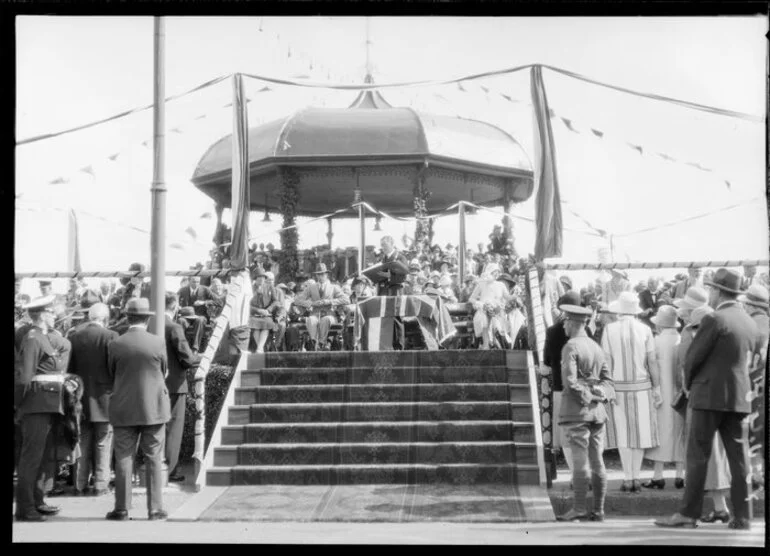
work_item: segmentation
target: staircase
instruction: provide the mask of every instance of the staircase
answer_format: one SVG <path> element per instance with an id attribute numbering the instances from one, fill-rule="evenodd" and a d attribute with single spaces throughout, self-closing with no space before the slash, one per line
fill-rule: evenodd
<path id="1" fill-rule="evenodd" d="M 250 485 L 439 484 L 471 485 L 480 484 L 545 485 L 542 447 L 538 447 L 539 418 L 533 411 L 533 400 L 537 399 L 527 352 L 509 351 L 448 350 L 444 351 L 350 352 L 306 352 L 251 354 L 235 391 L 235 405 L 223 409 L 228 419 L 214 452 L 213 466 L 207 470 L 206 483 L 212 486 Z"/>

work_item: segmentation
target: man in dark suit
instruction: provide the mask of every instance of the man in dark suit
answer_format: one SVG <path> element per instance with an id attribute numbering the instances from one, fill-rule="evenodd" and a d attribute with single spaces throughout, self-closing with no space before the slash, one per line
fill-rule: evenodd
<path id="1" fill-rule="evenodd" d="M 200 342 L 203 335 L 203 331 L 208 321 L 207 302 L 214 302 L 215 298 L 210 291 L 209 287 L 200 285 L 200 278 L 196 276 L 190 276 L 187 286 L 182 287 L 178 292 L 178 298 L 179 308 L 192 308 L 195 315 L 185 317 L 187 321 L 191 326 L 190 337 L 195 339 L 191 344 L 191 348 L 196 352 L 200 351 Z"/>
<path id="2" fill-rule="evenodd" d="M 170 420 L 166 424 L 165 456 L 170 473 L 168 481 L 181 482 L 185 477 L 176 472 L 184 427 L 186 404 L 186 399 L 188 391 L 187 370 L 198 365 L 201 357 L 193 352 L 185 336 L 184 328 L 174 320 L 178 309 L 178 297 L 172 292 L 167 292 L 165 298 L 165 341 L 168 364 L 168 374 L 165 382 L 169 393 L 171 408 Z"/>
<path id="3" fill-rule="evenodd" d="M 47 504 L 44 499 L 46 484 L 51 482 L 55 475 L 54 456 L 55 431 L 63 415 L 62 392 L 66 367 L 71 343 L 53 331 L 55 315 L 53 307 L 56 300 L 55 296 L 49 295 L 35 300 L 25 306 L 32 324 L 20 342 L 15 379 L 14 400 L 15 418 L 21 425 L 22 444 L 19 458 L 15 516 L 17 521 L 46 521 L 46 515 L 56 515 L 60 509 Z"/>
<path id="4" fill-rule="evenodd" d="M 108 345 L 120 335 L 108 329 L 109 307 L 103 303 L 96 303 L 88 309 L 88 321 L 76 329 L 69 337 L 72 346 L 68 372 L 82 377 L 84 385 L 83 420 L 81 425 L 80 440 L 81 453 L 76 466 L 75 492 L 80 495 L 85 495 L 92 470 L 94 479 L 93 494 L 99 496 L 108 493 L 112 449 L 113 431 L 109 421 L 109 403 L 111 379 L 108 368 Z"/>
<path id="5" fill-rule="evenodd" d="M 170 417 L 170 401 L 165 381 L 168 366 L 164 339 L 147 332 L 148 319 L 151 315 L 148 299 L 135 297 L 127 302 L 126 313 L 129 328 L 122 336 L 110 343 L 108 348 L 109 358 L 108 368 L 112 381 L 112 395 L 109 408 L 109 416 L 114 432 L 114 447 L 116 463 L 116 491 L 115 508 L 105 516 L 109 520 L 127 520 L 132 488 L 132 474 L 137 445 L 144 455 L 146 466 L 148 516 L 150 520 L 165 519 L 168 514 L 163 510 L 162 497 L 163 480 L 162 465 L 165 436 L 165 426 Z"/>
<path id="6" fill-rule="evenodd" d="M 714 436 L 718 430 L 723 442 L 731 473 L 731 499 L 735 515 L 728 525 L 732 529 L 750 529 L 747 480 L 748 470 L 744 440 L 743 420 L 751 412 L 749 366 L 759 349 L 759 333 L 756 325 L 737 301 L 741 279 L 737 272 L 721 267 L 705 285 L 709 290 L 709 303 L 716 311 L 704 317 L 687 353 L 685 361 L 685 391 L 689 392 L 689 404 L 693 408 L 686 450 L 686 480 L 682 509 L 671 517 L 655 521 L 658 526 L 673 527 L 695 527 L 697 519 L 701 516 L 708 463 L 711 456 Z"/>
<path id="7" fill-rule="evenodd" d="M 401 295 L 401 291 L 409 271 L 407 258 L 396 248 L 392 237 L 385 235 L 381 240 L 382 255 L 381 264 L 387 265 L 386 271 L 378 273 L 377 290 L 377 295 L 386 296 L 396 296 Z"/>

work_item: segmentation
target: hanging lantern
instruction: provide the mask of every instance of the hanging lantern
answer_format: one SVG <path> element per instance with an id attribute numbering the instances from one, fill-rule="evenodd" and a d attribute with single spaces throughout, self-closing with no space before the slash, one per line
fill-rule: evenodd
<path id="1" fill-rule="evenodd" d="M 375 225 L 373 231 L 378 232 L 382 231 L 380 224 L 382 218 L 380 214 L 377 214 L 375 218 Z"/>

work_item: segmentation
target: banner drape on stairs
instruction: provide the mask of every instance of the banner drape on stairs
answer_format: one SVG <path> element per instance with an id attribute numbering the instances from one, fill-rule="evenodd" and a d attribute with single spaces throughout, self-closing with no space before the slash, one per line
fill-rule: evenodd
<path id="1" fill-rule="evenodd" d="M 230 249 L 231 267 L 237 269 L 248 268 L 248 225 L 250 201 L 250 175 L 249 170 L 247 106 L 241 74 L 235 74 L 233 79 L 233 125 L 232 176 L 231 189 L 233 226 L 232 227 L 232 243 Z"/>

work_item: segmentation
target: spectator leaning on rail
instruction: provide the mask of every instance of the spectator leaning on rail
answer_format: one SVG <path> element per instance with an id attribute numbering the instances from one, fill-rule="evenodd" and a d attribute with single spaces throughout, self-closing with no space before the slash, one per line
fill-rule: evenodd
<path id="1" fill-rule="evenodd" d="M 561 375 L 564 386 L 564 393 L 558 417 L 558 422 L 571 449 L 572 461 L 572 480 L 574 491 L 574 507 L 556 518 L 561 521 L 603 521 L 607 479 L 603 459 L 603 444 L 607 414 L 605 405 L 613 396 L 613 383 L 602 349 L 586 334 L 586 325 L 593 311 L 578 305 L 560 305 L 565 317 L 563 325 L 569 338 L 561 353 Z M 593 510 L 589 513 L 586 506 L 586 495 L 589 479 L 589 466 L 593 495 Z"/>

